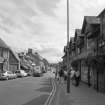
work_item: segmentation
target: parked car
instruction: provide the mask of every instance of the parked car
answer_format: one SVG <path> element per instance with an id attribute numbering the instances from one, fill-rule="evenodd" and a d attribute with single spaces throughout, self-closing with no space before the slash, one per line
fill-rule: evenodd
<path id="1" fill-rule="evenodd" d="M 42 74 L 41 70 L 34 70 L 33 75 L 34 77 L 38 77 L 42 76 Z"/>
<path id="2" fill-rule="evenodd" d="M 10 71 L 3 71 L 3 73 L 1 73 L 0 78 L 0 80 L 3 80 L 14 79 L 17 77 L 16 74 L 15 74 Z"/>
<path id="3" fill-rule="evenodd" d="M 30 71 L 28 72 L 27 73 L 28 76 L 32 76 L 32 71 Z"/>
<path id="4" fill-rule="evenodd" d="M 23 70 L 21 70 L 22 73 L 24 77 L 27 77 L 29 75 Z"/>
<path id="5" fill-rule="evenodd" d="M 16 79 L 17 77 L 17 75 L 16 74 L 11 72 L 11 79 Z"/>
<path id="6" fill-rule="evenodd" d="M 27 75 L 27 73 L 23 70 L 16 70 L 15 72 L 18 78 L 19 77 L 26 77 Z"/>

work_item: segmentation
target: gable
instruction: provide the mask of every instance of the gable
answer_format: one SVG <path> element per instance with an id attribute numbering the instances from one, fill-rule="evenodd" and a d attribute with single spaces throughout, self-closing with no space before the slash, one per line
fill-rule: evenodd
<path id="1" fill-rule="evenodd" d="M 88 33 L 86 32 L 91 31 L 92 25 L 99 25 L 100 23 L 100 18 L 99 18 L 95 16 L 85 16 L 84 19 L 82 29 L 83 30 L 80 32 L 84 33 Z"/>
<path id="2" fill-rule="evenodd" d="M 15 55 L 11 52 L 13 51 L 9 51 L 9 63 L 11 64 L 15 64 L 19 63 L 18 59 L 16 59 Z"/>

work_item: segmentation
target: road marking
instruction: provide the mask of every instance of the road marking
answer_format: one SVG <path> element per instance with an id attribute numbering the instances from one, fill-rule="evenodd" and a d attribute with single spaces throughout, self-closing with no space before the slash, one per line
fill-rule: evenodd
<path id="1" fill-rule="evenodd" d="M 56 85 L 53 79 L 51 79 L 53 88 L 47 100 L 44 105 L 51 105 L 51 103 L 54 97 L 56 90 Z"/>

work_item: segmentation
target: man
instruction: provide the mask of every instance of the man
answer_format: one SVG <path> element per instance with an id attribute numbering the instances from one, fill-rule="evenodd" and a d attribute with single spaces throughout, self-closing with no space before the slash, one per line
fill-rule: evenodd
<path id="1" fill-rule="evenodd" d="M 70 76 L 72 80 L 75 74 L 75 70 L 71 69 Z"/>
<path id="2" fill-rule="evenodd" d="M 61 84 L 62 78 L 64 74 L 63 70 L 61 69 L 59 72 L 59 81 Z"/>
<path id="3" fill-rule="evenodd" d="M 78 70 L 76 70 L 75 74 L 76 86 L 79 86 L 80 78 L 80 71 Z"/>

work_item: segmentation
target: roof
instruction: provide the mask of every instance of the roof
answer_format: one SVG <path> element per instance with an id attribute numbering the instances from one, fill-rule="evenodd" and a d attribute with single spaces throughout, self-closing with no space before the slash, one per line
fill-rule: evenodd
<path id="1" fill-rule="evenodd" d="M 20 60 L 17 53 L 10 48 L 9 49 L 14 56 L 19 62 Z"/>
<path id="2" fill-rule="evenodd" d="M 13 54 L 15 58 L 19 61 L 19 57 L 18 56 L 7 44 L 0 38 L 0 47 L 2 48 L 6 48 L 10 50 Z"/>
<path id="3" fill-rule="evenodd" d="M 9 48 L 9 47 L 0 37 L 0 47 L 3 48 Z"/>
<path id="4" fill-rule="evenodd" d="M 99 18 L 95 16 L 85 16 L 84 19 L 85 19 L 87 23 L 92 24 L 100 24 L 100 18 Z"/>
<path id="5" fill-rule="evenodd" d="M 103 11 L 96 17 L 100 17 L 103 16 L 104 12 L 105 14 L 105 9 L 101 10 Z"/>
<path id="6" fill-rule="evenodd" d="M 100 18 L 99 18 L 95 16 L 84 16 L 84 19 L 82 28 L 81 33 L 84 33 L 85 28 L 86 24 L 86 23 L 94 25 L 93 24 L 95 25 L 100 24 Z"/>

